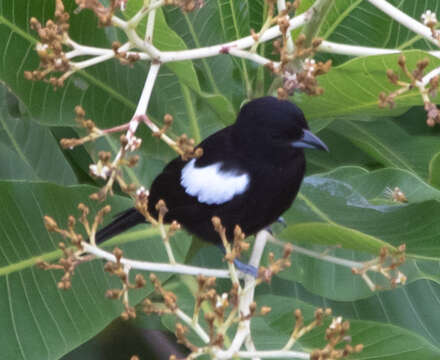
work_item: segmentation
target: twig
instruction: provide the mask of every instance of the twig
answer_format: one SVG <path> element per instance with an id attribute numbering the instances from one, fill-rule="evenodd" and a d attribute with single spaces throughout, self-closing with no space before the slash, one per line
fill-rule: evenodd
<path id="1" fill-rule="evenodd" d="M 350 268 L 350 269 L 355 268 L 360 268 L 364 267 L 362 263 L 344 259 L 328 255 L 324 253 L 321 253 L 301 247 L 300 246 L 291 244 L 293 251 L 314 258 L 332 263 Z M 283 247 L 285 246 L 285 242 L 278 240 L 271 235 L 268 237 L 268 241 L 277 245 Z"/>
<path id="2" fill-rule="evenodd" d="M 287 47 L 288 53 L 293 53 L 294 49 L 294 44 L 291 36 L 291 32 L 289 30 L 287 33 Z M 286 4 L 286 0 L 277 0 L 277 5 L 278 13 L 279 13 L 286 10 L 287 8 Z"/>
<path id="3" fill-rule="evenodd" d="M 425 86 L 429 84 L 430 80 L 436 76 L 440 75 L 440 67 L 438 67 L 430 72 L 422 78 L 422 82 L 423 86 Z"/>
<path id="4" fill-rule="evenodd" d="M 143 261 L 121 258 L 120 262 L 124 265 L 129 265 L 131 269 L 150 271 L 166 272 L 179 274 L 196 275 L 203 275 L 209 277 L 213 276 L 220 278 L 230 278 L 229 271 L 218 269 L 209 269 L 187 265 L 177 264 L 172 265 L 168 263 L 160 263 Z M 116 258 L 113 254 L 84 242 L 81 243 L 86 252 L 109 261 L 116 262 Z"/>
<path id="5" fill-rule="evenodd" d="M 185 314 L 182 310 L 178 309 L 175 312 L 176 316 L 192 328 L 204 343 L 208 344 L 210 339 L 208 335 L 204 330 L 198 323 L 194 323 L 192 318 Z"/>
<path id="6" fill-rule="evenodd" d="M 220 359 L 230 359 L 239 351 L 245 340 L 250 333 L 250 319 L 242 320 L 238 325 L 238 328 L 231 345 L 228 350 L 215 352 L 216 357 Z M 244 292 L 243 289 L 239 295 L 239 313 L 244 317 L 248 316 L 250 306 L 253 301 L 256 282 L 256 278 L 250 275 L 245 275 L 245 284 L 244 289 L 248 289 Z M 266 230 L 262 230 L 257 234 L 250 259 L 249 264 L 255 267 L 259 266 L 266 243 L 270 235 Z"/>
<path id="7" fill-rule="evenodd" d="M 384 0 L 368 0 L 370 3 L 410 30 L 420 35 L 427 40 L 436 45 L 439 46 L 438 40 L 432 37 L 432 33 L 429 27 L 426 26 L 411 17 L 386 1 Z"/>

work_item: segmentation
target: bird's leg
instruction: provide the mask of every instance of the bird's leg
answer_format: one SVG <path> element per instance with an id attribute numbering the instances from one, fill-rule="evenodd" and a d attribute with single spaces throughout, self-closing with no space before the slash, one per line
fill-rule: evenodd
<path id="1" fill-rule="evenodd" d="M 265 230 L 269 232 L 273 237 L 274 235 L 274 230 L 272 228 L 273 225 L 276 224 L 281 224 L 281 225 L 283 229 L 287 227 L 287 224 L 284 218 L 280 216 L 274 223 L 266 227 Z"/>
<path id="2" fill-rule="evenodd" d="M 285 217 L 280 216 L 276 221 L 276 223 L 278 223 L 282 225 L 284 229 L 285 228 L 287 227 L 287 224 L 284 218 Z"/>
<path id="3" fill-rule="evenodd" d="M 234 264 L 238 270 L 244 273 L 252 276 L 256 278 L 257 278 L 258 274 L 258 270 L 255 266 L 248 264 L 242 262 L 237 259 L 234 259 Z"/>

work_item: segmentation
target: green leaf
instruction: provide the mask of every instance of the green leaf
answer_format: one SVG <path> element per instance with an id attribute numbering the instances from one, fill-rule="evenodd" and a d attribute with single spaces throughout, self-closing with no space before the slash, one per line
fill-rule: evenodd
<path id="1" fill-rule="evenodd" d="M 414 48 L 423 49 L 435 49 L 434 44 L 422 38 L 382 12 L 370 3 L 360 0 L 339 0 L 332 8 L 328 15 L 324 24 L 321 29 L 321 36 L 329 40 L 342 43 L 365 46 L 391 48 L 408 49 Z M 420 19 L 421 15 L 428 9 L 437 14 L 440 10 L 440 4 L 435 0 L 426 0 L 422 2 L 415 2 L 411 0 L 390 0 L 388 2 L 402 11 L 415 19 Z"/>
<path id="2" fill-rule="evenodd" d="M 0 80 L 4 81 L 13 92 L 27 107 L 33 119 L 43 124 L 58 125 L 75 125 L 73 108 L 80 103 L 99 126 L 120 124 L 121 119 L 130 118 L 134 110 L 138 92 L 131 92 L 126 89 L 142 89 L 142 78 L 135 74 L 140 71 L 145 72 L 139 65 L 135 65 L 136 71 L 121 67 L 116 72 L 114 61 L 104 63 L 99 66 L 82 71 L 67 80 L 64 87 L 55 91 L 49 83 L 27 81 L 23 75 L 23 71 L 36 69 L 40 61 L 34 49 L 38 39 L 36 32 L 31 30 L 29 26 L 30 17 L 35 17 L 42 23 L 54 17 L 54 8 L 55 2 L 48 0 L 25 1 L 26 7 L 22 1 L 9 1 L 0 3 L 0 50 L 3 54 L 7 54 L 0 63 Z M 84 11 L 76 16 L 71 16 L 69 34 L 74 40 L 84 44 L 96 46 L 111 47 L 111 42 L 107 38 L 106 32 L 102 29 L 96 29 L 97 24 L 96 17 L 89 11 Z M 77 6 L 73 0 L 65 1 L 66 10 L 72 13 Z M 95 104 L 100 104 L 99 111 Z"/>
<path id="3" fill-rule="evenodd" d="M 429 164 L 429 183 L 433 186 L 440 188 L 440 153 L 436 153 L 432 158 Z"/>
<path id="4" fill-rule="evenodd" d="M 57 283 L 63 274 L 60 270 L 43 271 L 35 266 L 37 260 L 56 261 L 61 255 L 61 251 L 57 249 L 57 243 L 64 240 L 59 235 L 47 232 L 43 224 L 42 216 L 51 215 L 61 227 L 65 227 L 68 214 L 79 215 L 76 205 L 80 200 L 90 206 L 92 216 L 96 213 L 96 205 L 86 200 L 89 194 L 98 189 L 86 186 L 63 187 L 42 183 L 0 182 L 1 205 L 4 210 L 0 222 L 0 324 L 11 330 L 1 335 L 0 342 L 4 359 L 24 359 L 35 358 L 56 359 L 93 336 L 122 312 L 122 304 L 118 301 L 109 300 L 105 298 L 106 289 L 122 287 L 120 281 L 103 272 L 103 261 L 94 261 L 79 265 L 72 279 L 72 288 L 68 291 L 58 290 Z M 125 256 L 141 260 L 167 262 L 167 257 L 157 229 L 148 228 L 147 230 L 132 232 L 114 239 L 105 246 L 117 245 L 123 249 Z M 182 261 L 189 246 L 188 237 L 183 234 L 178 234 L 172 245 L 178 260 Z M 127 208 L 131 202 L 127 199 L 118 197 L 109 198 L 114 213 Z M 130 303 L 134 305 L 153 289 L 150 283 L 145 289 L 130 291 Z M 161 281 L 167 279 L 169 274 L 160 274 Z"/>
<path id="5" fill-rule="evenodd" d="M 2 165 L 0 168 L 0 180 L 34 180 L 49 181 L 64 185 L 76 184 L 76 177 L 71 167 L 65 158 L 56 141 L 49 130 L 32 121 L 26 114 L 21 113 L 20 104 L 13 94 L 7 92 L 6 88 L 0 84 L 0 162 Z"/>
<path id="6" fill-rule="evenodd" d="M 419 280 L 392 290 L 373 293 L 368 298 L 355 301 L 333 300 L 319 296 L 307 290 L 298 283 L 274 278 L 269 289 L 260 288 L 261 294 L 265 295 L 269 292 L 276 295 L 297 299 L 317 307 L 332 308 L 334 316 L 342 316 L 348 319 L 377 322 L 394 325 L 418 335 L 422 337 L 437 348 L 440 348 L 440 342 L 437 335 L 440 330 L 439 319 L 436 311 L 440 295 L 440 284 L 426 280 Z M 351 284 L 347 280 L 338 278 L 338 282 L 342 281 L 347 285 Z M 390 343 L 390 348 L 399 349 Z"/>
<path id="7" fill-rule="evenodd" d="M 323 118 L 350 117 L 362 120 L 367 116 L 378 116 L 397 115 L 407 111 L 410 106 L 417 105 L 423 105 L 423 100 L 418 90 L 414 89 L 396 98 L 396 106 L 392 109 L 383 109 L 378 107 L 379 92 L 391 93 L 399 88 L 389 82 L 386 76 L 387 69 L 393 69 L 399 76 L 402 81 L 408 81 L 396 63 L 400 54 L 385 55 L 361 57 L 348 61 L 343 64 L 333 68 L 329 73 L 318 77 L 319 84 L 324 90 L 324 94 L 317 97 L 298 96 L 294 99 L 302 109 L 308 119 Z M 416 68 L 416 63 L 423 58 L 428 58 L 430 63 L 426 70 L 427 73 L 440 65 L 440 59 L 421 51 L 413 51 L 403 52 L 406 58 L 408 69 L 412 70 Z"/>
<path id="8" fill-rule="evenodd" d="M 438 152 L 440 143 L 437 136 L 412 136 L 388 118 L 383 118 L 372 122 L 362 122 L 342 120 L 335 121 L 330 125 L 331 129 L 349 140 L 356 146 L 385 166 L 403 169 L 417 174 L 423 178 L 428 178 L 428 173 L 429 163 L 434 154 Z M 413 121 L 420 121 L 425 122 L 425 119 L 412 118 Z"/>
<path id="9" fill-rule="evenodd" d="M 440 348 L 435 346 L 413 331 L 409 331 L 404 327 L 371 321 L 357 320 L 350 320 L 350 326 L 349 335 L 353 346 L 360 343 L 364 345 L 364 350 L 359 354 L 353 355 L 349 358 L 358 359 L 366 359 L 377 358 L 390 360 L 403 359 L 411 360 L 418 357 L 426 359 L 437 359 L 440 355 Z M 271 307 L 272 311 L 262 319 L 267 325 L 266 329 L 262 329 L 261 322 L 254 323 L 257 341 L 278 348 L 286 343 L 290 334 L 293 330 L 294 322 L 293 309 L 300 308 L 305 318 L 306 323 L 313 321 L 315 308 L 308 302 L 294 300 L 290 297 L 267 295 L 257 299 Z M 322 348 L 325 343 L 324 327 L 321 327 L 300 338 L 296 346 L 297 349 L 309 349 Z M 341 315 L 334 311 L 334 316 Z M 267 335 L 263 339 L 263 334 Z M 328 321 L 324 324 L 329 325 Z"/>
<path id="10" fill-rule="evenodd" d="M 210 94 L 201 90 L 195 70 L 191 61 L 187 61 L 167 63 L 167 67 L 176 74 L 180 81 L 187 86 L 206 101 L 212 108 L 225 126 L 231 124 L 235 117 L 235 112 L 231 104 L 226 97 L 219 93 L 215 94 Z M 188 48 L 180 37 L 167 25 L 163 13 L 160 9 L 156 15 L 155 31 L 154 34 L 153 41 L 156 46 L 163 51 L 171 50 L 169 51 L 184 50 Z M 192 103 L 190 105 L 187 101 L 187 106 L 193 106 Z"/>
<path id="11" fill-rule="evenodd" d="M 292 239 L 296 242 L 301 243 L 314 244 L 312 243 L 325 244 L 331 246 L 341 246 L 348 249 L 355 249 L 361 251 L 376 253 L 380 251 L 381 248 L 386 247 L 392 250 L 396 249 L 383 241 L 377 238 L 368 235 L 353 229 L 338 225 L 329 223 L 309 222 L 288 226 L 281 235 L 282 238 L 288 239 Z"/>
<path id="12" fill-rule="evenodd" d="M 291 209 L 286 214 L 287 222 L 292 225 L 314 222 L 320 222 L 352 229 L 381 240 L 395 246 L 405 243 L 407 247 L 407 253 L 412 255 L 438 259 L 440 255 L 438 250 L 436 233 L 440 230 L 440 224 L 437 220 L 436 214 L 440 209 L 440 192 L 426 184 L 419 178 L 408 172 L 395 169 L 380 170 L 369 173 L 365 169 L 349 167 L 338 169 L 331 173 L 307 177 L 304 181 L 299 195 Z M 397 186 L 407 195 L 408 204 L 395 203 L 385 193 L 388 187 L 393 188 Z M 366 251 L 365 247 L 361 245 L 364 241 L 363 237 L 349 247 Z M 335 241 L 329 237 L 320 237 L 321 244 L 334 245 Z M 312 227 L 306 227 L 301 239 L 308 239 L 306 230 L 311 231 Z M 285 236 L 284 239 L 295 241 L 294 237 Z M 345 235 L 349 233 L 341 230 Z"/>

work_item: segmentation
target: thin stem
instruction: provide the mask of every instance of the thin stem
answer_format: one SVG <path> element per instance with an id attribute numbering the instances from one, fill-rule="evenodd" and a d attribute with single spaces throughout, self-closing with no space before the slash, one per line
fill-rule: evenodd
<path id="1" fill-rule="evenodd" d="M 208 335 L 204 330 L 198 323 L 194 323 L 192 319 L 181 310 L 177 309 L 175 313 L 178 318 L 180 319 L 190 327 L 191 327 L 204 343 L 208 344 L 210 340 Z"/>
<path id="2" fill-rule="evenodd" d="M 153 87 L 154 87 L 155 82 L 160 69 L 160 64 L 153 62 L 150 67 L 147 78 L 145 82 L 143 90 L 135 112 L 134 116 L 146 114 Z M 134 132 L 132 128 L 132 132 Z"/>
<path id="3" fill-rule="evenodd" d="M 141 7 L 141 8 L 128 22 L 129 25 L 134 28 L 138 25 L 145 16 L 149 15 L 157 9 L 165 4 L 165 0 L 161 0 L 155 1 L 153 0 L 149 5 L 145 6 L 145 5 Z"/>
<path id="4" fill-rule="evenodd" d="M 230 274 L 227 270 L 215 269 L 209 269 L 186 265 L 178 264 L 160 263 L 143 261 L 121 258 L 120 262 L 125 265 L 129 265 L 131 269 L 143 270 L 148 271 L 166 272 L 179 274 L 196 275 L 203 275 L 209 277 L 230 278 Z M 113 254 L 84 242 L 82 242 L 82 246 L 87 253 L 92 254 L 98 257 L 109 261 L 116 262 L 116 258 Z"/>
<path id="5" fill-rule="evenodd" d="M 228 350 L 216 353 L 217 358 L 222 358 L 227 359 L 231 358 L 239 351 L 245 340 L 250 334 L 250 320 L 248 319 L 240 322 L 236 333 L 231 345 Z M 250 275 L 245 275 L 245 283 L 244 288 L 249 290 L 245 291 L 241 290 L 239 294 L 239 312 L 244 318 L 249 314 L 249 308 L 254 298 L 254 292 L 256 284 L 256 278 Z M 258 233 L 255 240 L 254 245 L 250 259 L 249 264 L 258 268 L 267 241 L 270 235 L 267 231 L 263 230 Z"/>
<path id="6" fill-rule="evenodd" d="M 256 357 L 268 359 L 273 358 L 302 359 L 310 359 L 310 354 L 303 352 L 294 351 L 276 350 L 269 350 L 267 351 L 238 351 L 236 354 L 237 357 L 242 358 L 254 358 Z M 223 358 L 220 355 L 219 358 Z"/>
<path id="7" fill-rule="evenodd" d="M 295 245 L 291 244 L 293 251 L 310 257 L 325 261 L 339 265 L 347 267 L 351 269 L 356 268 L 361 268 L 365 265 L 363 263 L 357 262 L 336 257 L 317 252 Z M 270 235 L 269 234 L 268 241 L 282 247 L 286 246 L 284 242 L 277 239 Z"/>
<path id="8" fill-rule="evenodd" d="M 73 62 L 70 63 L 73 69 L 77 70 L 86 68 L 97 64 L 108 60 L 114 57 L 116 55 L 113 53 L 108 53 L 110 54 L 106 54 L 82 61 L 77 63 Z"/>
<path id="9" fill-rule="evenodd" d="M 260 360 L 262 359 L 258 356 L 256 348 L 252 338 L 249 334 L 245 340 L 245 346 L 249 353 L 250 352 L 254 354 L 254 355 L 252 358 L 252 360 Z"/>
<path id="10" fill-rule="evenodd" d="M 425 86 L 429 84 L 430 80 L 436 76 L 440 75 L 440 67 L 437 68 L 433 70 L 423 77 L 422 82 L 423 85 Z"/>
<path id="11" fill-rule="evenodd" d="M 275 62 L 260 55 L 248 51 L 236 49 L 237 48 L 232 48 L 229 50 L 229 54 L 233 56 L 240 57 L 245 59 L 250 60 L 256 63 L 264 66 L 270 63 L 272 63 L 275 67 L 279 67 L 279 62 Z"/>
<path id="12" fill-rule="evenodd" d="M 153 59 L 155 59 L 159 61 L 160 58 L 162 53 L 154 46 L 150 43 L 142 40 L 138 35 L 135 29 L 131 28 L 132 27 L 128 27 L 124 29 L 124 30 L 126 34 L 129 39 L 137 48 L 146 52 Z"/>
<path id="13" fill-rule="evenodd" d="M 170 264 L 176 264 L 176 262 L 172 249 L 170 245 L 169 238 L 166 231 L 163 221 L 159 221 L 158 227 L 159 225 L 160 232 L 162 239 Z"/>
<path id="14" fill-rule="evenodd" d="M 288 53 L 293 53 L 294 49 L 294 44 L 291 36 L 291 32 L 289 30 L 286 35 L 287 39 L 287 49 Z M 277 0 L 277 5 L 278 13 L 279 13 L 286 10 L 287 9 L 286 4 L 286 0 Z"/>
<path id="15" fill-rule="evenodd" d="M 359 46 L 343 44 L 336 43 L 328 41 L 323 41 L 319 47 L 318 46 L 318 51 L 329 53 L 345 55 L 354 56 L 385 55 L 387 54 L 400 53 L 402 50 L 394 49 L 377 48 L 369 47 Z"/>
<path id="16" fill-rule="evenodd" d="M 403 12 L 396 7 L 384 0 L 368 0 L 372 5 L 376 7 L 407 28 L 420 35 L 427 40 L 436 45 L 439 46 L 439 42 L 433 38 L 430 28 L 426 26 L 420 22 L 414 19 Z"/>
<path id="17" fill-rule="evenodd" d="M 252 36 L 248 36 L 231 42 L 196 49 L 162 52 L 159 60 L 164 63 L 169 62 L 179 61 L 192 59 L 196 59 L 215 56 L 223 53 L 227 53 L 231 48 L 242 49 L 251 47 L 255 42 Z M 302 14 L 291 19 L 290 22 L 289 31 L 290 31 L 303 25 L 310 19 L 310 10 Z M 271 40 L 282 35 L 277 24 L 264 32 L 259 40 L 260 43 Z"/>
<path id="18" fill-rule="evenodd" d="M 148 17 L 147 22 L 145 37 L 145 41 L 148 42 L 152 43 L 153 39 L 154 28 L 156 12 L 156 8 L 157 8 L 164 5 L 164 1 L 162 0 L 158 0 L 160 1 L 154 1 L 150 4 Z"/>

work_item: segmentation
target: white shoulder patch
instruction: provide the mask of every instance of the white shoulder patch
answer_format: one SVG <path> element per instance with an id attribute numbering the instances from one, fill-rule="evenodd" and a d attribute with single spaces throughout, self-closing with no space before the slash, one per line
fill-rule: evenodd
<path id="1" fill-rule="evenodd" d="M 199 168 L 195 167 L 195 158 L 190 161 L 182 168 L 180 184 L 184 187 L 186 193 L 197 198 L 199 202 L 210 205 L 215 204 L 219 205 L 230 200 L 236 195 L 242 194 L 248 187 L 250 181 L 248 174 L 244 174 L 238 175 L 232 171 L 220 171 L 221 162 Z"/>

